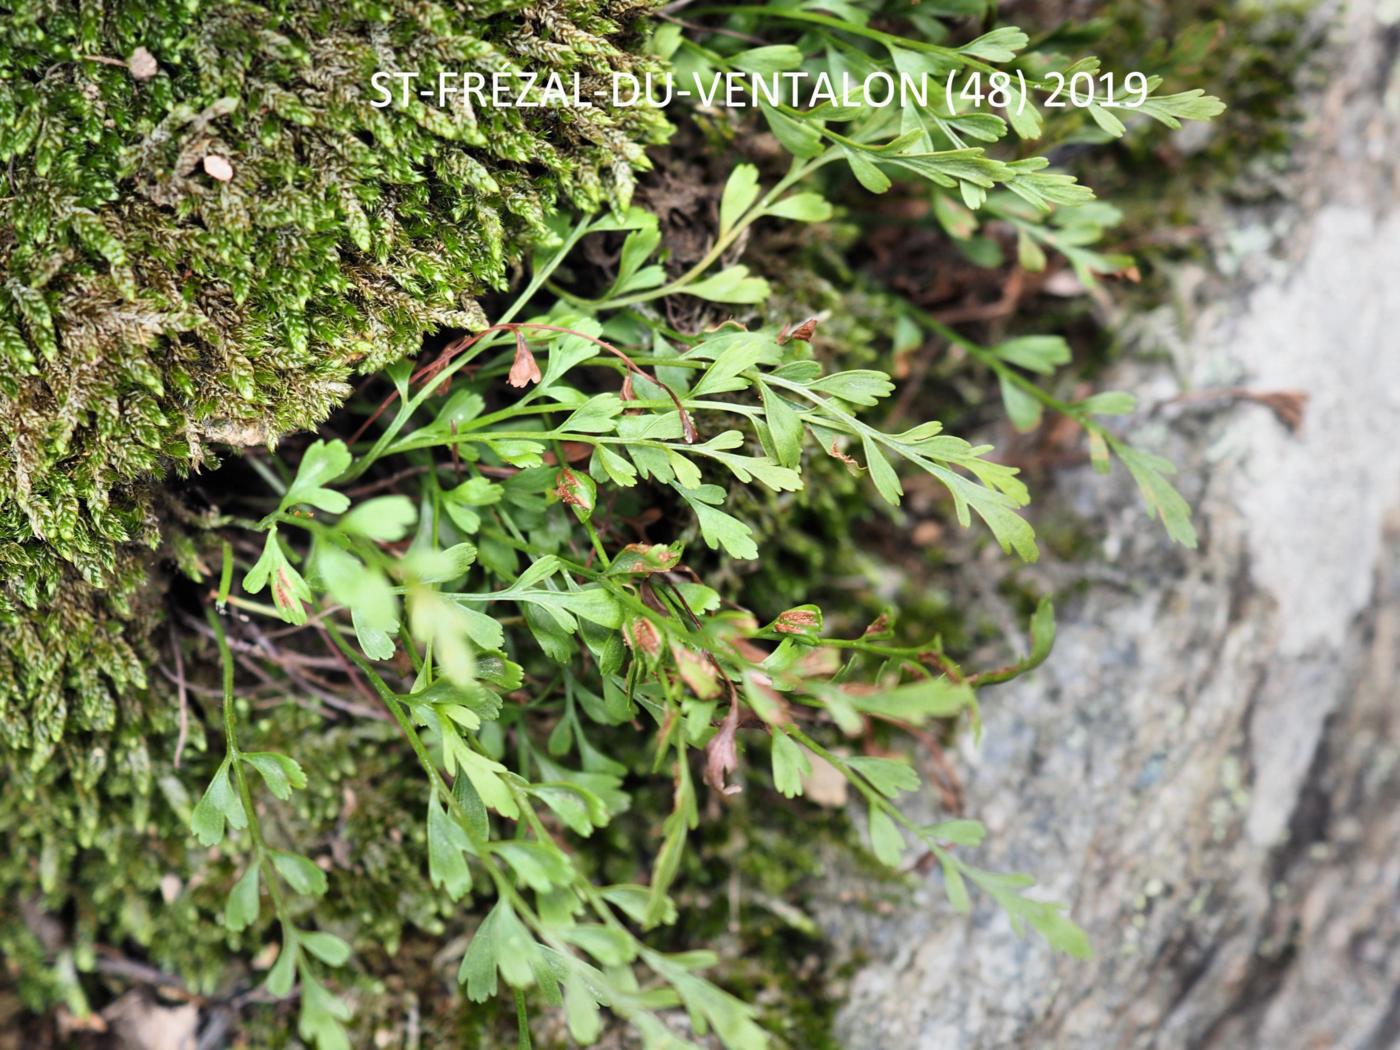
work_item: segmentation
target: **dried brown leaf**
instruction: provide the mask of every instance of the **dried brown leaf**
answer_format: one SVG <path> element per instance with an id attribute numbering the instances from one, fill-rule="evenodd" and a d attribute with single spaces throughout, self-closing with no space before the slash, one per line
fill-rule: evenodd
<path id="1" fill-rule="evenodd" d="M 136 48 L 127 59 L 127 68 L 134 79 L 138 81 L 146 81 L 155 77 L 159 71 L 159 65 L 150 51 L 143 46 Z"/>
<path id="2" fill-rule="evenodd" d="M 510 386 L 521 389 L 531 383 L 540 383 L 542 374 L 532 353 L 529 349 L 522 334 L 517 329 L 515 333 L 516 347 L 514 360 L 509 372 L 507 381 Z"/>
<path id="3" fill-rule="evenodd" d="M 811 771 L 803 780 L 803 797 L 820 806 L 837 809 L 844 807 L 848 803 L 849 781 L 837 768 L 816 753 L 807 753 Z"/>
<path id="4" fill-rule="evenodd" d="M 234 173 L 231 163 L 223 156 L 216 154 L 207 154 L 202 161 L 203 170 L 214 179 L 221 182 L 227 182 L 231 180 Z"/>
<path id="5" fill-rule="evenodd" d="M 808 318 L 791 328 L 785 322 L 775 339 L 780 346 L 791 340 L 809 341 L 822 319 L 818 316 L 813 316 Z"/>
<path id="6" fill-rule="evenodd" d="M 742 789 L 737 785 L 725 783 L 727 776 L 737 768 L 738 763 L 736 734 L 739 722 L 739 706 L 736 699 L 731 705 L 729 712 L 719 730 L 706 746 L 705 782 L 724 795 L 738 794 Z"/>
<path id="7" fill-rule="evenodd" d="M 700 699 L 705 700 L 711 699 L 720 694 L 720 687 L 715 666 L 706 656 L 680 644 L 673 643 L 671 649 L 679 675 L 688 688 Z"/>
<path id="8" fill-rule="evenodd" d="M 1245 391 L 1241 396 L 1249 400 L 1269 408 L 1274 414 L 1291 432 L 1297 432 L 1302 424 L 1309 395 L 1301 390 L 1285 390 L 1262 392 Z"/>

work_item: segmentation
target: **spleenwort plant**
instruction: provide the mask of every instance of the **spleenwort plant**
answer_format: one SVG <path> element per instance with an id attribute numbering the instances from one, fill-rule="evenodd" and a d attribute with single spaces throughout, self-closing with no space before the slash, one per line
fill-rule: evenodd
<path id="1" fill-rule="evenodd" d="M 1070 360 L 1070 348 L 1060 336 L 1019 336 L 992 347 L 980 346 L 925 313 L 910 308 L 909 312 L 928 332 L 957 346 L 995 373 L 1009 418 L 1020 431 L 1031 431 L 1039 425 L 1045 408 L 1058 413 L 1083 427 L 1088 439 L 1091 463 L 1098 473 L 1109 472 L 1111 455 L 1116 455 L 1130 473 L 1150 510 L 1159 518 L 1172 538 L 1187 548 L 1195 548 L 1197 539 L 1188 505 L 1166 477 L 1176 471 L 1171 461 L 1133 446 L 1101 423 L 1097 417 L 1127 415 L 1137 408 L 1137 398 L 1123 391 L 1101 391 L 1075 402 L 1064 403 L 1025 375 L 1025 371 L 1046 377 Z"/>
<path id="2" fill-rule="evenodd" d="M 208 620 L 218 644 L 222 666 L 222 709 L 227 755 L 191 816 L 192 828 L 201 845 L 211 847 L 223 842 L 227 827 L 247 830 L 254 853 L 229 894 L 224 913 L 225 927 L 237 933 L 256 922 L 261 908 L 260 890 L 265 886 L 282 935 L 278 955 L 266 978 L 266 989 L 279 998 L 291 994 L 295 982 L 300 979 L 301 1008 L 300 1035 L 322 1047 L 349 1046 L 341 1023 L 350 1017 L 349 1009 L 317 980 L 310 962 L 314 958 L 333 968 L 344 964 L 351 954 L 349 944 L 331 932 L 298 928 L 285 898 L 288 891 L 315 899 L 327 892 L 326 874 L 308 858 L 297 853 L 271 848 L 263 834 L 253 793 L 254 773 L 275 797 L 286 802 L 294 789 L 304 788 L 308 782 L 300 765 L 288 755 L 270 752 L 246 752 L 239 749 L 232 656 L 220 618 L 210 610 Z"/>
<path id="3" fill-rule="evenodd" d="M 741 734 L 768 745 L 774 788 L 797 796 L 814 753 L 846 775 L 866 802 L 871 850 L 883 862 L 898 869 L 912 839 L 938 858 L 953 905 L 965 910 L 969 881 L 1061 950 L 1084 955 L 1088 942 L 1058 906 L 1022 895 L 1030 879 L 978 870 L 951 849 L 980 841 L 980 826 L 965 820 L 923 827 L 904 817 L 890 800 L 919 784 L 910 765 L 892 758 L 839 757 L 813 737 L 828 725 L 856 734 L 869 719 L 916 727 L 975 710 L 978 676 L 964 676 L 934 642 L 909 649 L 887 644 L 888 624 L 855 639 L 825 638 L 816 606 L 794 607 L 763 627 L 684 571 L 683 543 L 608 545 L 598 525 L 616 533 L 600 491 L 664 485 L 695 519 L 703 542 L 741 560 L 758 556 L 749 528 L 721 508 L 726 490 L 705 478 L 707 469 L 781 492 L 798 488 L 804 443 L 839 458 L 859 450 L 882 497 L 899 499 L 894 456 L 943 480 L 960 508 L 971 507 L 1009 547 L 1033 557 L 1030 529 L 1013 508 L 1025 499 L 1013 473 L 931 423 L 889 436 L 854 415 L 893 389 L 884 375 L 864 370 L 823 375 L 802 344 L 770 332 L 723 331 L 638 364 L 601 348 L 597 320 L 562 312 L 510 329 L 515 346 L 488 355 L 489 334 L 432 372 L 430 387 L 459 376 L 430 416 L 379 451 L 368 441 L 358 459 L 342 441 L 313 443 L 264 528 L 264 553 L 243 578 L 247 593 L 267 591 L 284 620 L 307 622 L 306 604 L 392 713 L 425 776 L 428 868 L 434 883 L 455 900 L 475 891 L 497 899 L 462 961 L 460 976 L 474 1000 L 494 994 L 498 981 L 562 998 L 573 1036 L 585 1042 L 599 1034 L 599 1005 L 629 1020 L 652 1045 L 678 1045 L 652 1012 L 684 1004 L 699 1033 L 712 1027 L 728 1047 L 764 1045 L 750 1008 L 697 976 L 708 954 L 662 955 L 635 932 L 676 918 L 669 891 L 698 812 L 695 762 L 714 791 L 735 791 Z M 304 988 L 313 987 L 303 948 L 332 964 L 344 954 L 316 951 L 316 934 L 294 928 L 281 911 L 278 880 L 305 894 L 324 886 L 309 860 L 266 848 L 257 829 L 245 771 L 255 768 L 277 796 L 305 782 L 291 758 L 240 753 L 230 715 L 229 755 L 196 811 L 196 829 L 206 844 L 247 822 L 256 858 L 228 907 L 232 923 L 256 914 L 259 870 L 283 925 L 278 992 L 286 992 L 295 956 Z M 653 725 L 654 764 L 674 782 L 674 812 L 665 822 L 649 885 L 594 886 L 572 860 L 566 833 L 586 837 L 624 809 L 626 768 L 604 753 L 587 723 Z M 417 499 L 396 493 L 353 504 L 338 488 L 378 458 L 422 459 L 444 448 L 452 454 L 419 476 Z M 331 1045 L 336 1006 L 319 992 L 303 1001 L 303 1029 Z M 1031 667 L 1047 653 L 1053 622 L 1048 605 L 1036 616 Z M 506 408 L 484 411 L 513 372 L 528 390 Z M 587 393 L 593 367 L 619 371 L 623 388 Z M 399 422 L 416 410 L 405 369 L 398 370 Z M 630 966 L 647 967 L 671 991 L 640 991 Z M 736 414 L 751 429 L 713 431 L 711 423 Z M 404 652 L 412 674 L 386 663 Z M 538 671 L 542 654 L 559 665 L 555 673 Z M 482 365 L 465 385 L 459 378 L 473 360 Z M 259 611 L 259 604 L 233 596 L 239 609 Z"/>
<path id="4" fill-rule="evenodd" d="M 1058 950 L 1083 957 L 1090 944 L 1061 905 L 1026 895 L 1031 877 L 981 870 L 964 856 L 984 837 L 977 821 L 914 822 L 895 803 L 920 780 L 905 760 L 847 754 L 834 741 L 880 723 L 908 732 L 965 718 L 980 732 L 978 691 L 1028 671 L 1047 657 L 1055 627 L 1048 601 L 1033 615 L 1026 659 L 987 671 L 964 670 L 937 639 L 902 645 L 884 616 L 857 637 L 828 636 L 819 606 L 798 604 L 764 625 L 695 569 L 704 559 L 760 559 L 758 536 L 726 506 L 734 489 L 796 492 L 813 457 L 838 460 L 895 506 L 912 471 L 938 481 L 962 525 L 983 524 L 1006 552 L 1031 561 L 1038 553 L 1018 472 L 932 421 L 890 432 L 870 421 L 895 386 L 883 371 L 827 369 L 812 347 L 817 321 L 681 333 L 661 320 L 655 306 L 674 295 L 745 307 L 765 302 L 771 286 L 733 257 L 759 221 L 822 222 L 834 213 L 822 189 L 834 161 L 877 194 L 902 177 L 925 180 L 939 221 L 957 238 L 992 217 L 1015 228 L 1023 265 L 1044 267 L 1046 249 L 1062 252 L 1085 283 L 1122 264 L 1087 247 L 1110 220 L 1070 176 L 1049 171 L 1044 157 L 998 160 L 966 142 L 1039 137 L 1047 126 L 1036 109 L 944 111 L 940 100 L 915 111 L 764 106 L 763 117 L 794 161 L 768 188 L 755 165 L 736 165 L 723 190 L 712 246 L 679 274 L 671 270 L 657 217 L 639 208 L 552 222 L 552 243 L 536 252 L 525 289 L 495 321 L 448 344 L 429 363 L 389 365 L 387 397 L 364 404 L 358 433 L 309 444 L 295 463 L 250 459 L 274 489 L 267 515 L 239 523 L 262 534 L 261 554 L 220 597 L 241 613 L 317 628 L 389 713 L 421 776 L 426 870 L 444 897 L 485 912 L 461 959 L 458 978 L 474 1002 L 510 989 L 528 1045 L 527 1003 L 562 1006 L 572 1038 L 588 1044 L 603 1032 L 602 1007 L 634 1026 L 647 1047 L 690 1046 L 659 1015 L 683 1007 L 694 1031 L 738 1050 L 769 1045 L 754 1009 L 701 975 L 718 961 L 709 951 L 662 952 L 652 930 L 679 921 L 676 881 L 700 813 L 701 789 L 802 795 L 815 758 L 833 766 L 863 801 L 870 852 L 895 871 L 918 851 L 941 867 L 949 903 L 966 912 L 972 886 Z M 267 988 L 280 997 L 301 981 L 301 1034 L 324 1048 L 345 1046 L 348 1007 L 321 984 L 315 969 L 347 962 L 345 941 L 296 924 L 285 898 L 323 893 L 326 879 L 309 858 L 269 847 L 258 823 L 257 778 L 280 800 L 306 782 L 292 756 L 239 750 L 229 651 L 213 618 L 224 660 L 226 757 L 194 813 L 195 833 L 206 846 L 246 827 L 252 855 L 228 902 L 225 923 L 236 931 L 256 921 L 265 887 L 282 936 Z M 958 48 L 874 30 L 857 7 L 825 3 L 844 18 L 798 7 L 714 8 L 734 32 L 683 39 L 676 25 L 658 31 L 654 49 L 683 71 L 877 68 L 934 72 L 1011 67 L 1027 38 L 1002 28 Z M 1069 361 L 1058 337 L 1022 337 L 983 347 L 911 307 L 904 315 L 916 332 L 954 342 L 997 376 L 1012 423 L 1029 429 L 1048 407 L 1085 428 L 1096 467 L 1118 455 L 1175 539 L 1195 543 L 1185 505 L 1166 480 L 1164 462 L 1125 443 L 1098 419 L 1131 410 L 1131 398 L 1113 392 L 1066 404 L 1034 381 Z M 628 883 L 601 882 L 579 844 L 625 813 L 639 781 L 668 781 L 672 795 L 647 876 Z M 602 291 L 576 288 L 565 263 L 585 236 L 621 241 L 615 271 Z M 1213 114 L 1219 103 L 1190 92 L 1152 98 L 1142 111 L 1164 123 Z M 773 24 L 798 28 L 799 43 L 739 50 L 734 41 Z M 1098 67 L 1031 55 L 1029 86 L 1040 92 L 1046 72 Z M 1105 138 L 1127 130 L 1111 111 L 1087 114 Z M 643 510 L 658 511 L 665 540 L 644 537 L 637 522 Z M 908 15 L 935 40 L 937 21 Z"/>

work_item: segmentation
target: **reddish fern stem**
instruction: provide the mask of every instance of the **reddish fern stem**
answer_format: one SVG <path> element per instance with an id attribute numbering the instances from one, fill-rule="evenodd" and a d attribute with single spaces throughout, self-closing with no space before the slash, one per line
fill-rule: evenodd
<path id="1" fill-rule="evenodd" d="M 697 432 L 692 420 L 676 393 L 666 384 L 637 365 L 626 353 L 604 340 L 570 328 L 540 323 L 513 322 L 494 325 L 450 343 L 434 361 L 421 367 L 410 376 L 410 384 L 429 380 L 438 374 L 454 357 L 468 349 L 490 334 L 507 331 L 513 332 L 519 337 L 522 329 L 539 330 L 575 336 L 597 346 L 620 359 L 630 372 L 641 376 L 664 390 L 678 411 L 682 422 L 684 440 L 689 444 L 697 440 Z M 350 438 L 351 445 L 359 440 L 373 423 L 388 409 L 399 395 L 397 389 L 387 396 Z"/>

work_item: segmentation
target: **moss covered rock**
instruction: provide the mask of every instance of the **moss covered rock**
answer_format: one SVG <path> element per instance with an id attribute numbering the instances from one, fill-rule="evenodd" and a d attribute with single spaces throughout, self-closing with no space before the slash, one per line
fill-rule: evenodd
<path id="1" fill-rule="evenodd" d="M 216 444 L 258 444 L 319 421 L 349 393 L 349 377 L 416 350 L 426 331 L 482 323 L 475 295 L 505 284 L 509 267 L 530 243 L 551 237 L 547 219 L 555 207 L 593 208 L 627 201 L 645 142 L 664 131 L 658 116 L 644 109 L 440 108 L 417 100 L 376 109 L 375 72 L 414 72 L 428 85 L 442 72 L 579 74 L 586 82 L 638 64 L 633 3 L 588 1 L 545 5 L 490 1 L 461 8 L 338 0 L 279 9 L 275 4 L 168 2 L 22 2 L 0 30 L 0 160 L 9 166 L 0 211 L 0 648 L 20 664 L 0 687 L 6 741 L 43 752 L 62 736 L 67 706 L 85 711 L 84 728 L 106 728 L 102 678 L 123 689 L 140 675 L 105 620 L 127 620 L 141 575 L 125 551 L 154 544 L 159 531 L 143 484 L 170 469 L 198 468 Z M 59 681 L 79 691 L 70 702 L 58 697 Z M 80 580 L 101 594 L 73 594 Z"/>
<path id="2" fill-rule="evenodd" d="M 484 324 L 477 296 L 507 285 L 512 267 L 531 245 L 550 240 L 555 212 L 625 205 L 646 144 L 665 135 L 665 122 L 649 109 L 441 107 L 414 99 L 377 109 L 373 74 L 415 72 L 428 85 L 442 73 L 579 75 L 586 92 L 620 70 L 645 70 L 643 4 L 630 0 L 440 4 L 334 0 L 286 5 L 206 0 L 19 0 L 0 21 L 0 779 L 8 785 L 0 809 L 0 896 L 12 903 L 30 895 L 57 910 L 70 886 L 107 884 L 110 893 L 87 893 L 79 926 L 149 942 L 160 874 L 183 871 L 183 820 L 169 772 L 178 719 L 171 689 L 154 701 L 157 555 L 164 532 L 157 478 L 210 465 L 217 446 L 271 443 L 284 432 L 315 425 L 348 396 L 352 377 L 417 351 L 426 332 Z M 8 958 L 38 960 L 45 952 L 9 906 L 0 937 Z M 196 723 L 186 759 L 199 757 Z"/>

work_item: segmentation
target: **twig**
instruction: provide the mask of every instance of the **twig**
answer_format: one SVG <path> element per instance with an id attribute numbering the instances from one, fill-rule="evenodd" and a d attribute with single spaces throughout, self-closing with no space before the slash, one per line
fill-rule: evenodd
<path id="1" fill-rule="evenodd" d="M 177 690 L 179 709 L 178 735 L 173 760 L 173 767 L 178 770 L 181 765 L 182 754 L 187 740 L 189 724 L 188 701 L 183 657 L 180 643 L 175 630 L 173 620 L 168 623 L 168 632 L 175 663 L 175 682 Z"/>
<path id="2" fill-rule="evenodd" d="M 254 636 L 262 652 L 277 665 L 290 681 L 326 705 L 336 710 L 359 717 L 387 720 L 388 716 L 375 707 L 367 708 L 344 699 L 336 694 L 333 685 L 304 668 L 310 666 L 344 669 L 344 661 L 325 657 L 318 657 L 282 650 L 272 644 L 267 634 L 254 624 L 250 623 L 245 626 Z M 370 694 L 371 702 L 378 700 Z"/>
<path id="3" fill-rule="evenodd" d="M 343 610 L 343 606 L 332 604 L 310 614 L 305 623 L 289 625 L 266 632 L 266 637 L 274 639 L 285 637 L 320 623 L 323 619 Z"/>
<path id="4" fill-rule="evenodd" d="M 948 759 L 944 748 L 933 733 L 900 719 L 889 716 L 876 716 L 886 723 L 894 726 L 916 739 L 928 753 L 932 770 L 943 808 L 954 815 L 962 815 L 964 802 L 961 781 Z"/>
<path id="5" fill-rule="evenodd" d="M 903 421 L 923 392 L 923 383 L 935 359 L 935 353 L 924 352 L 927 346 L 926 342 L 910 353 L 914 360 L 907 374 L 900 378 L 900 393 L 891 408 L 885 425 L 892 430 L 896 423 Z"/>
<path id="6" fill-rule="evenodd" d="M 437 469 L 436 465 L 417 465 L 399 471 L 384 478 L 352 488 L 343 490 L 345 495 L 353 499 L 359 498 L 387 488 L 391 488 L 402 480 Z"/>
<path id="7" fill-rule="evenodd" d="M 762 38 L 725 27 L 713 26 L 707 26 L 676 17 L 663 9 L 659 18 L 695 32 L 706 32 L 729 37 L 753 44 L 762 45 L 766 43 Z"/>
<path id="8" fill-rule="evenodd" d="M 545 331 L 575 336 L 597 346 L 621 360 L 631 372 L 641 376 L 665 391 L 679 412 L 682 423 L 684 440 L 689 444 L 694 442 L 698 436 L 693 423 L 681 400 L 669 386 L 637 365 L 626 353 L 606 341 L 571 328 L 541 323 L 525 322 L 504 322 L 489 327 L 448 344 L 433 361 L 417 369 L 409 378 L 409 384 L 430 381 L 459 354 L 469 349 L 482 339 L 499 332 L 511 332 L 520 340 L 524 330 Z M 368 429 L 399 396 L 397 388 L 385 398 L 349 439 L 350 444 L 357 442 Z"/>
<path id="9" fill-rule="evenodd" d="M 1187 404 L 1211 400 L 1242 401 L 1252 402 L 1268 408 L 1289 431 L 1295 433 L 1301 428 L 1309 395 L 1304 391 L 1293 389 L 1258 391 L 1243 387 L 1219 387 L 1203 389 L 1181 394 L 1160 404 Z"/>
<path id="10" fill-rule="evenodd" d="M 318 623 L 316 629 L 330 652 L 339 659 L 340 664 L 351 681 L 362 695 L 366 696 L 372 703 L 377 705 L 381 702 L 378 696 L 361 677 L 357 671 L 335 644 L 330 635 L 322 625 Z M 387 720 L 390 716 L 385 711 L 381 717 Z"/>
<path id="11" fill-rule="evenodd" d="M 185 687 L 190 693 L 213 698 L 222 696 L 219 690 L 192 682 L 186 681 Z M 165 678 L 173 684 L 178 682 L 177 676 L 161 662 L 157 662 L 156 667 Z"/>
<path id="12" fill-rule="evenodd" d="M 201 1002 L 202 997 L 189 991 L 188 987 L 180 977 L 167 973 L 147 964 L 127 958 L 115 948 L 107 945 L 100 944 L 95 946 L 97 957 L 95 964 L 99 973 L 126 979 L 141 984 L 160 988 L 173 996 L 190 1001 Z"/>
<path id="13" fill-rule="evenodd" d="M 954 324 L 997 319 L 1014 313 L 1021 298 L 1025 283 L 1025 271 L 1019 265 L 1010 271 L 1003 286 L 1002 295 L 992 303 L 971 304 L 932 313 L 935 319 L 944 324 Z"/>

